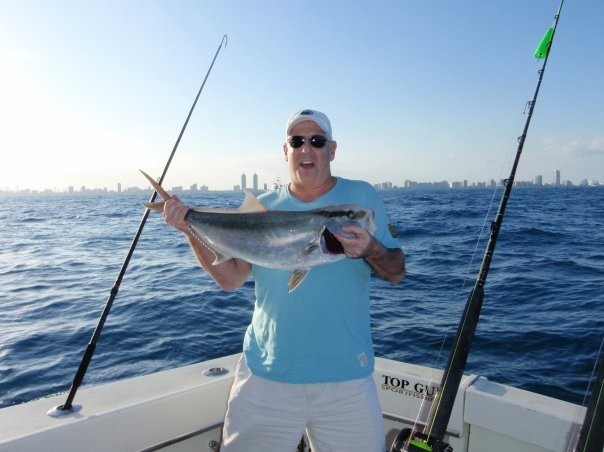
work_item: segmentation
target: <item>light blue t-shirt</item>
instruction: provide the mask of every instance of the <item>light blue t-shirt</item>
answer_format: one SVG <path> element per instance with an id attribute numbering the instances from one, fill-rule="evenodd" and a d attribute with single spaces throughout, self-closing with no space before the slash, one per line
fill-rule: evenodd
<path id="1" fill-rule="evenodd" d="M 255 281 L 256 302 L 252 320 L 245 334 L 243 350 L 248 365 L 252 373 L 261 377 L 282 382 L 299 383 L 336 382 L 366 377 L 374 371 L 374 356 L 370 326 L 369 284 L 371 269 L 364 259 L 346 259 L 312 268 L 304 281 L 293 292 L 288 293 L 289 272 L 252 265 L 252 274 Z M 376 226 L 375 237 L 388 248 L 400 247 L 398 240 L 391 236 L 387 226 L 388 222 L 383 202 L 372 186 L 365 182 L 337 178 L 337 183 L 328 193 L 311 202 L 303 202 L 292 196 L 287 187 L 261 195 L 260 200 L 270 210 L 288 210 L 293 211 L 310 210 L 336 204 L 356 204 L 374 210 Z"/>

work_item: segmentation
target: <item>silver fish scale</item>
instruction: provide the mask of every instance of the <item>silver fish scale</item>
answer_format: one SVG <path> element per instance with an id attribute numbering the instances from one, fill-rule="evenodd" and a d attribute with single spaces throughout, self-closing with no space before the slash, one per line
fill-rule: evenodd
<path id="1" fill-rule="evenodd" d="M 220 213 L 192 209 L 187 213 L 186 220 L 195 235 L 216 254 L 218 263 L 231 258 L 239 258 L 248 262 L 270 268 L 285 269 L 309 268 L 318 265 L 343 259 L 346 255 L 330 253 L 324 245 L 323 234 L 327 226 L 331 232 L 340 233 L 343 225 L 355 225 L 366 228 L 373 233 L 375 229 L 372 210 L 350 205 L 338 205 L 310 211 L 270 211 L 254 213 Z"/>

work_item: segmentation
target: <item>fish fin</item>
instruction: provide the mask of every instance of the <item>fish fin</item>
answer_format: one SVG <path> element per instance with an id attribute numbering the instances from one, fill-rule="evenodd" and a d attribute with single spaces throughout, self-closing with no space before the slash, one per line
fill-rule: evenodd
<path id="1" fill-rule="evenodd" d="M 236 208 L 191 208 L 190 210 L 203 213 L 232 214 L 251 213 L 255 213 L 264 212 L 268 210 L 250 191 L 246 191 L 244 200 L 240 207 Z"/>
<path id="2" fill-rule="evenodd" d="M 217 265 L 226 261 L 232 258 L 232 257 L 224 254 L 216 250 L 215 247 L 200 235 L 193 226 L 189 225 L 189 230 L 193 235 L 200 243 L 214 254 L 215 258 L 211 265 Z"/>
<path id="3" fill-rule="evenodd" d="M 268 210 L 250 191 L 246 191 L 244 200 L 241 206 L 237 209 L 239 213 L 245 213 L 264 212 Z"/>
<path id="4" fill-rule="evenodd" d="M 214 253 L 215 257 L 215 259 L 212 263 L 212 265 L 217 265 L 229 260 L 232 259 L 230 256 L 224 255 L 213 248 L 211 247 L 207 247 Z"/>
<path id="5" fill-rule="evenodd" d="M 165 202 L 163 201 L 159 201 L 161 202 L 143 203 L 143 204 L 146 208 L 160 212 L 163 212 Z"/>
<path id="6" fill-rule="evenodd" d="M 139 170 L 148 180 L 151 184 L 155 190 L 164 200 L 169 200 L 170 196 L 163 188 L 160 184 L 156 182 L 153 178 L 143 171 Z"/>
<path id="7" fill-rule="evenodd" d="M 290 277 L 289 284 L 288 289 L 289 287 L 289 293 L 293 292 L 302 282 L 306 277 L 310 270 L 310 268 L 301 268 L 292 270 Z"/>

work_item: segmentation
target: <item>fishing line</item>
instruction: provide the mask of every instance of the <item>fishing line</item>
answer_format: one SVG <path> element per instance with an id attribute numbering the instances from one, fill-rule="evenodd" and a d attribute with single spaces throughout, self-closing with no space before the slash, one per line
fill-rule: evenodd
<path id="1" fill-rule="evenodd" d="M 548 30 L 549 37 L 546 41 L 542 40 L 539 49 L 545 41 L 544 61 L 540 71 L 536 88 L 532 99 L 529 103 L 529 108 L 524 128 L 522 134 L 518 139 L 518 146 L 516 155 L 509 178 L 505 182 L 505 189 L 496 215 L 496 219 L 492 222 L 489 240 L 475 285 L 470 295 L 460 323 L 458 333 L 450 357 L 450 362 L 445 371 L 441 385 L 442 392 L 437 395 L 430 418 L 429 427 L 427 433 L 428 437 L 433 436 L 439 440 L 443 440 L 455 397 L 455 391 L 444 392 L 447 386 L 456 389 L 461 381 L 465 367 L 470 345 L 478 320 L 484 297 L 484 287 L 494 252 L 496 243 L 512 188 L 514 184 L 516 172 L 525 142 L 539 92 L 558 21 L 564 0 L 562 0 L 554 20 L 554 26 Z M 456 363 L 458 357 L 460 362 Z M 441 412 L 443 405 L 445 409 Z"/>
<path id="2" fill-rule="evenodd" d="M 467 282 L 471 279 L 470 275 L 475 265 L 478 254 L 485 241 L 484 237 L 488 228 L 497 197 L 501 192 L 502 186 L 499 182 L 491 191 L 491 196 L 484 216 L 478 234 L 471 256 L 462 277 L 462 281 L 460 290 L 465 290 Z M 451 320 L 445 328 L 445 333 L 432 367 L 434 370 L 427 380 L 427 385 L 431 387 L 436 380 L 435 376 L 436 369 L 440 368 L 441 359 L 444 354 L 445 346 L 452 332 L 454 332 L 454 322 Z M 509 168 L 513 159 L 516 148 L 514 144 L 515 139 L 510 139 L 505 152 L 506 157 L 500 167 L 496 181 L 502 181 L 507 168 Z M 417 415 L 412 425 L 412 430 L 417 430 L 420 421 L 420 417 L 424 410 L 425 398 L 421 400 Z M 521 115 L 516 121 L 514 131 L 518 130 L 521 126 L 523 122 Z M 521 98 L 526 99 L 531 94 L 527 87 L 525 95 Z M 526 106 L 523 114 L 526 115 Z M 511 132 L 508 136 L 512 136 Z M 423 433 L 427 433 L 424 429 Z"/>
<path id="3" fill-rule="evenodd" d="M 489 239 L 483 257 L 475 284 L 468 297 L 441 381 L 439 389 L 432 403 L 426 428 L 421 432 L 408 428 L 401 430 L 392 444 L 391 452 L 405 452 L 422 451 L 447 452 L 452 451 L 451 445 L 444 443 L 444 439 L 458 389 L 462 380 L 470 347 L 480 315 L 484 298 L 484 288 L 494 253 L 497 240 L 514 183 L 516 172 L 524 146 L 550 52 L 564 0 L 561 0 L 553 25 L 544 35 L 535 52 L 535 58 L 544 60 L 541 69 L 538 73 L 538 79 L 532 99 L 528 104 L 528 113 L 522 133 L 518 139 L 516 155 L 508 178 L 504 180 L 505 189 L 500 201 L 495 220 L 491 222 Z"/>
<path id="4" fill-rule="evenodd" d="M 97 325 L 86 349 L 74 378 L 68 395 L 64 404 L 49 410 L 48 415 L 55 417 L 66 415 L 81 408 L 73 405 L 73 400 L 78 389 L 82 382 L 95 350 L 97 342 L 114 301 L 119 291 L 120 286 L 149 214 L 150 210 L 146 208 L 140 223 L 123 264 L 114 284 Z M 223 46 L 226 47 L 227 41 L 227 35 L 224 35 L 221 40 L 216 52 L 183 125 L 173 148 L 166 163 L 163 171 L 158 181 L 161 185 L 177 149 L 189 121 L 219 53 Z M 154 191 L 148 203 L 153 203 L 158 193 Z"/>
<path id="5" fill-rule="evenodd" d="M 464 279 L 462 285 L 462 289 L 466 287 L 466 282 L 470 279 L 469 275 L 474 267 L 476 257 L 483 242 L 483 238 L 488 225 L 492 216 L 493 209 L 496 204 L 495 201 L 503 188 L 504 176 L 513 163 L 517 147 L 518 138 L 510 138 L 503 154 L 505 156 L 497 173 L 496 184 L 492 191 L 492 195 L 484 217 L 482 225 L 477 238 L 473 252 L 464 274 Z M 531 101 L 525 102 L 522 115 L 518 116 L 510 132 L 506 136 L 513 137 L 514 132 L 520 129 L 526 120 L 526 116 Z M 535 88 L 527 83 L 525 87 L 524 93 L 519 99 L 528 99 Z M 542 69 L 537 59 L 533 71 L 537 73 Z"/>
<path id="6" fill-rule="evenodd" d="M 603 335 L 602 339 L 592 370 L 589 382 L 587 387 L 584 393 L 584 397 L 581 405 L 585 407 L 587 399 L 590 389 L 591 385 L 591 381 L 594 377 L 597 371 L 597 366 L 601 356 L 602 351 L 604 344 L 604 337 Z"/>
<path id="7" fill-rule="evenodd" d="M 603 449 L 604 441 L 604 430 L 602 427 L 604 423 L 604 358 L 602 352 L 604 345 L 604 337 L 603 335 L 600 345 L 588 383 L 581 406 L 585 407 L 588 396 L 592 386 L 592 381 L 595 377 L 595 382 L 582 424 L 580 428 L 579 427 L 582 421 L 578 420 L 576 429 L 573 433 L 572 437 L 577 440 L 575 447 L 572 440 L 568 446 L 567 451 L 573 450 L 575 452 L 586 452 L 599 451 Z"/>
<path id="8" fill-rule="evenodd" d="M 465 271 L 462 285 L 462 289 L 466 288 L 466 284 L 470 279 L 470 275 L 475 264 L 481 246 L 484 242 L 485 233 L 488 229 L 494 208 L 496 205 L 496 200 L 500 196 L 501 190 L 505 188 L 503 183 L 505 174 L 507 174 L 507 169 L 511 166 L 515 156 L 518 138 L 511 138 L 506 148 L 508 150 L 503 154 L 506 156 L 501 165 L 497 175 L 496 184 L 493 188 L 489 202 L 472 254 Z M 526 117 L 529 102 L 525 103 L 523 114 L 519 116 L 513 128 L 514 131 L 520 129 Z M 530 96 L 530 89 L 527 85 L 525 95 L 521 98 L 525 99 Z M 539 65 L 535 64 L 535 71 L 538 72 Z M 509 135 L 512 136 L 511 132 Z"/>
<path id="9" fill-rule="evenodd" d="M 510 138 L 508 143 L 505 147 L 504 158 L 499 168 L 496 180 L 496 185 L 492 187 L 490 199 L 484 216 L 468 263 L 465 270 L 462 275 L 462 281 L 460 290 L 464 290 L 468 281 L 476 278 L 476 274 L 471 278 L 470 276 L 475 266 L 479 250 L 484 248 L 486 232 L 490 225 L 490 221 L 496 202 L 495 202 L 504 187 L 502 183 L 505 175 L 512 164 L 517 149 L 517 138 Z M 433 364 L 433 369 L 439 369 L 446 343 L 449 339 L 451 333 L 454 332 L 454 322 L 451 320 L 445 328 L 446 331 Z M 518 116 L 510 132 L 506 136 L 512 137 L 517 130 L 521 128 L 526 119 L 528 101 L 526 101 L 522 115 Z M 426 403 L 426 399 L 422 399 L 419 406 L 418 413 L 412 425 L 415 431 L 419 423 L 419 419 Z M 524 94 L 519 99 L 524 99 L 529 98 L 534 87 L 527 83 L 524 90 Z M 434 371 L 427 381 L 429 387 L 435 382 Z M 535 65 L 535 72 L 541 67 L 538 62 Z"/>
<path id="10" fill-rule="evenodd" d="M 472 254 L 465 271 L 461 288 L 464 289 L 467 283 L 470 279 L 470 275 L 475 265 L 476 259 L 481 246 L 484 242 L 485 232 L 488 228 L 494 207 L 496 204 L 496 200 L 504 187 L 502 183 L 508 170 L 512 165 L 517 148 L 517 142 L 518 138 L 510 138 L 504 153 L 505 157 L 502 162 L 498 171 L 496 180 L 496 184 L 493 188 L 491 196 Z M 525 102 L 522 115 L 517 117 L 510 133 L 505 135 L 512 137 L 515 131 L 519 130 L 526 119 L 527 109 L 531 101 Z M 534 87 L 526 84 L 524 92 L 521 99 L 529 98 Z M 534 72 L 537 72 L 542 68 L 538 61 L 535 64 Z"/>

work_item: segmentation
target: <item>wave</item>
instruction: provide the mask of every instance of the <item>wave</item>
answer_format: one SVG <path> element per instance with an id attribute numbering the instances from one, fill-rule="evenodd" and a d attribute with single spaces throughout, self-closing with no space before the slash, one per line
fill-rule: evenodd
<path id="1" fill-rule="evenodd" d="M 468 370 L 500 382 L 580 404 L 604 329 L 604 296 L 601 283 L 604 278 L 604 229 L 594 226 L 602 223 L 602 189 L 539 190 L 518 190 L 511 199 L 485 287 L 484 306 L 468 362 Z M 123 263 L 142 214 L 141 196 L 111 195 L 94 197 L 62 196 L 40 205 L 34 197 L 18 199 L 0 209 L 0 218 L 6 219 L 0 239 L 0 332 L 0 407 L 67 390 Z M 160 216 L 150 216 L 123 279 L 84 382 L 97 384 L 238 352 L 253 309 L 253 281 L 248 281 L 238 292 L 221 292 L 200 268 L 181 234 L 167 227 Z M 381 192 L 407 258 L 407 278 L 397 287 L 372 277 L 372 322 L 375 350 L 378 355 L 442 369 L 464 305 L 475 280 L 487 239 L 493 194 L 488 190 L 392 190 Z M 243 196 L 240 192 L 191 196 L 191 205 L 238 206 Z"/>

